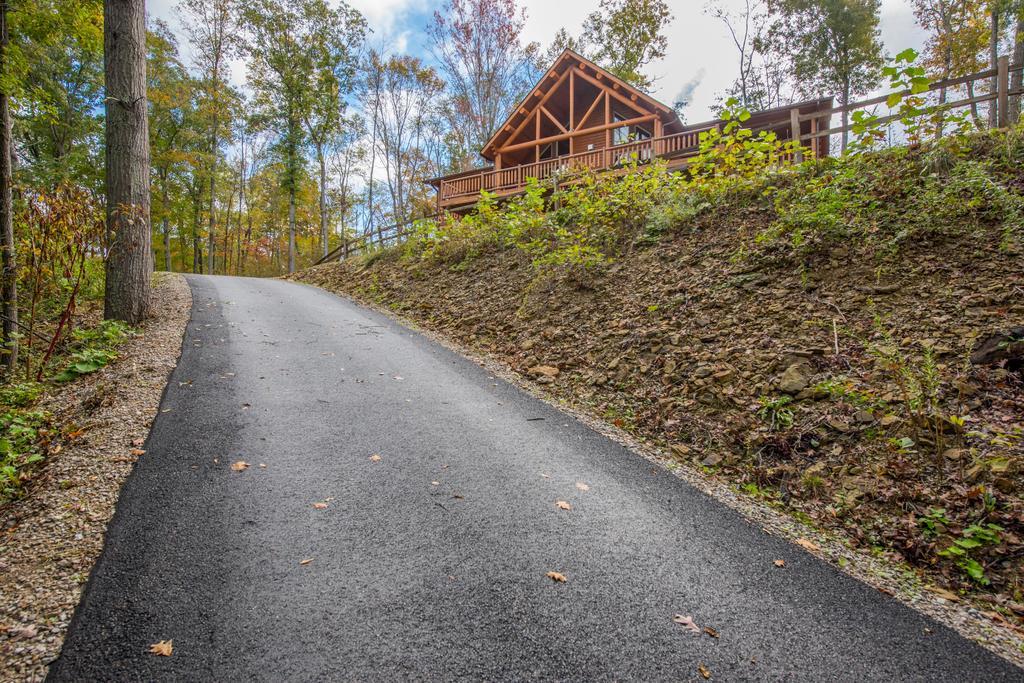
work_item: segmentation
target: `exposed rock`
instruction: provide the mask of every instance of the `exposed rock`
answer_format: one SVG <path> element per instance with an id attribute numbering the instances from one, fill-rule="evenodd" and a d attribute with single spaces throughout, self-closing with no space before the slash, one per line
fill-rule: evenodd
<path id="1" fill-rule="evenodd" d="M 683 444 L 674 444 L 670 447 L 673 454 L 680 457 L 684 457 L 690 454 L 692 449 L 687 446 Z"/>
<path id="2" fill-rule="evenodd" d="M 998 332 L 982 340 L 975 348 L 970 357 L 971 362 L 976 365 L 994 365 L 1004 363 L 1007 368 L 1014 370 L 1024 367 L 1024 326 Z"/>
<path id="3" fill-rule="evenodd" d="M 705 365 L 699 365 L 692 373 L 694 378 L 702 379 L 712 375 L 714 371 L 712 367 Z"/>
<path id="4" fill-rule="evenodd" d="M 871 411 L 867 410 L 860 410 L 855 414 L 854 419 L 857 423 L 864 424 L 869 424 L 875 422 L 875 416 Z"/>
<path id="5" fill-rule="evenodd" d="M 807 388 L 812 372 L 810 366 L 804 363 L 794 363 L 786 368 L 779 379 L 778 388 L 782 392 L 790 394 L 796 394 Z"/>
<path id="6" fill-rule="evenodd" d="M 537 366 L 530 367 L 527 372 L 531 377 L 538 378 L 546 377 L 552 379 L 558 376 L 560 372 L 559 368 L 555 366 L 543 365 L 535 365 Z"/>
<path id="7" fill-rule="evenodd" d="M 721 454 L 717 452 L 712 452 L 705 457 L 701 462 L 701 464 L 707 467 L 712 467 L 716 466 L 722 462 L 723 458 Z"/>

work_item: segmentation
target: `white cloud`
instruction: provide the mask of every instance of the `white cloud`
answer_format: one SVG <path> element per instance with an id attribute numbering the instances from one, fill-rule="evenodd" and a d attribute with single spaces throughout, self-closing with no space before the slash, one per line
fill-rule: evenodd
<path id="1" fill-rule="evenodd" d="M 669 45 L 665 59 L 650 66 L 648 71 L 657 78 L 652 95 L 669 105 L 682 90 L 689 90 L 687 120 L 695 122 L 711 118 L 717 96 L 734 80 L 737 69 L 736 51 L 723 24 L 705 13 L 706 0 L 669 0 L 675 19 L 667 30 Z M 564 27 L 572 34 L 578 34 L 584 18 L 598 7 L 598 0 L 524 0 L 521 4 L 526 7 L 528 17 L 525 32 L 526 41 L 535 40 L 544 45 L 548 45 L 560 27 Z M 924 40 L 923 33 L 915 23 L 912 11 L 905 0 L 882 0 L 882 36 L 887 52 L 894 54 L 906 47 L 920 48 Z M 726 0 L 727 5 L 739 6 L 739 0 Z"/>
<path id="2" fill-rule="evenodd" d="M 363 14 L 374 33 L 377 40 L 391 38 L 397 24 L 401 24 L 404 14 L 414 11 L 421 11 L 433 5 L 438 5 L 442 3 L 429 0 L 348 0 L 349 5 Z"/>

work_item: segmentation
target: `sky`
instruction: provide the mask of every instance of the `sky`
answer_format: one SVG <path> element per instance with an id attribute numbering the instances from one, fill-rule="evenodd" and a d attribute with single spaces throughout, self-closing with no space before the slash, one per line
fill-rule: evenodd
<path id="1" fill-rule="evenodd" d="M 687 121 L 694 122 L 710 119 L 718 97 L 733 81 L 737 72 L 736 53 L 724 25 L 704 11 L 706 0 L 668 0 L 675 19 L 667 30 L 669 45 L 666 57 L 648 67 L 648 72 L 656 78 L 652 95 L 670 106 L 680 94 L 688 94 L 689 105 L 685 113 Z M 444 4 L 443 0 L 349 0 L 349 4 L 363 14 L 372 30 L 371 43 L 397 53 L 406 53 L 430 59 L 423 31 L 433 13 Z M 524 41 L 538 41 L 545 49 L 559 28 L 565 27 L 571 34 L 577 35 L 586 15 L 598 8 L 598 0 L 519 0 L 527 12 Z M 887 54 L 893 55 L 908 47 L 920 49 L 924 41 L 924 34 L 915 22 L 909 0 L 882 0 L 881 23 L 882 40 Z M 175 11 L 178 0 L 147 0 L 150 17 L 166 20 L 179 37 L 183 56 L 188 59 L 188 47 Z M 238 85 L 244 85 L 245 69 L 242 62 L 233 63 L 233 81 Z M 741 0 L 726 0 L 738 5 Z"/>

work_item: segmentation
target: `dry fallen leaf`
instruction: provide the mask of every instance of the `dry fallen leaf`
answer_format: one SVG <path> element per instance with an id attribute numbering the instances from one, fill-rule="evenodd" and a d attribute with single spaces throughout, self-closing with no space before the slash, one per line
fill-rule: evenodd
<path id="1" fill-rule="evenodd" d="M 781 568 L 785 567 L 785 560 L 781 559 L 777 559 L 773 561 L 773 564 L 777 567 Z"/>
<path id="2" fill-rule="evenodd" d="M 433 486 L 439 486 L 441 482 L 437 481 L 432 481 L 431 484 Z"/>
<path id="3" fill-rule="evenodd" d="M 698 671 L 704 679 L 711 679 L 711 673 L 709 669 L 702 664 L 698 666 Z"/>
<path id="4" fill-rule="evenodd" d="M 554 582 L 563 583 L 567 581 L 566 577 L 562 574 L 558 572 L 551 571 L 546 573 L 546 576 L 554 581 Z"/>
<path id="5" fill-rule="evenodd" d="M 259 468 L 261 468 L 265 469 L 268 466 L 264 463 L 260 463 L 259 466 Z"/>
<path id="6" fill-rule="evenodd" d="M 326 509 L 329 505 L 325 502 L 317 502 L 311 505 L 315 509 Z"/>
<path id="7" fill-rule="evenodd" d="M 719 632 L 715 629 L 706 625 L 703 630 L 706 634 L 713 638 L 719 638 Z"/>
<path id="8" fill-rule="evenodd" d="M 141 449 L 135 448 L 137 449 L 131 449 L 130 454 L 134 456 L 139 456 L 144 455 L 146 451 Z"/>
<path id="9" fill-rule="evenodd" d="M 544 478 L 550 478 L 550 475 L 545 473 L 540 473 L 540 476 Z"/>
<path id="10" fill-rule="evenodd" d="M 960 598 L 957 594 L 945 589 L 937 587 L 929 587 L 928 590 L 932 592 L 938 596 L 952 602 L 956 602 L 960 600 Z"/>
<path id="11" fill-rule="evenodd" d="M 691 616 L 685 616 L 677 613 L 673 618 L 674 622 L 682 626 L 691 632 L 699 634 L 700 633 L 700 629 L 694 622 Z"/>
<path id="12" fill-rule="evenodd" d="M 796 544 L 810 551 L 815 552 L 820 550 L 820 548 L 817 544 L 810 540 L 805 538 L 801 538 L 796 540 Z"/>
<path id="13" fill-rule="evenodd" d="M 171 656 L 173 652 L 173 640 L 164 640 L 151 645 L 149 651 L 152 654 L 160 656 Z"/>
<path id="14" fill-rule="evenodd" d="M 374 454 L 369 457 L 370 461 L 376 462 L 381 461 L 382 457 L 378 454 Z"/>
<path id="15" fill-rule="evenodd" d="M 582 491 L 589 491 L 590 487 L 585 483 L 581 482 L 577 482 L 576 484 L 576 488 Z"/>
<path id="16" fill-rule="evenodd" d="M 231 466 L 232 471 L 242 471 L 249 467 L 249 463 L 242 461 L 235 461 Z"/>
<path id="17" fill-rule="evenodd" d="M 313 560 L 313 558 L 308 558 L 300 561 L 299 565 L 306 565 L 310 564 Z"/>
<path id="18" fill-rule="evenodd" d="M 142 438 L 137 438 L 131 441 L 131 445 L 135 447 L 140 447 L 144 444 L 144 439 Z"/>
<path id="19" fill-rule="evenodd" d="M 560 500 L 556 502 L 556 506 L 563 510 L 571 510 L 571 505 L 565 501 Z"/>
<path id="20" fill-rule="evenodd" d="M 34 625 L 26 625 L 14 631 L 14 636 L 27 639 L 35 638 L 38 634 L 38 631 Z"/>

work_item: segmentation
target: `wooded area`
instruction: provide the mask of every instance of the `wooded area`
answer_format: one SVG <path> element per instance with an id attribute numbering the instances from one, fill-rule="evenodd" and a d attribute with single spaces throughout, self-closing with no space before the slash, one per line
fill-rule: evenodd
<path id="1" fill-rule="evenodd" d="M 118 93 L 116 60 L 104 65 L 104 3 L 100 0 L 27 0 L 3 3 L 5 34 L 0 102 L 9 113 L 9 144 L 0 173 L 0 194 L 12 193 L 2 213 L 5 363 L 15 365 L 15 340 L 49 325 L 47 334 L 71 325 L 78 292 L 108 289 L 108 314 L 137 321 L 144 309 L 145 252 L 159 270 L 275 276 L 315 262 L 341 243 L 435 214 L 438 206 L 425 180 L 486 166 L 479 153 L 554 58 L 570 48 L 644 94 L 656 86 L 650 69 L 669 49 L 666 28 L 676 19 L 665 0 L 601 0 L 578 29 L 563 28 L 548 47 L 523 40 L 526 15 L 514 0 L 450 0 L 438 8 L 425 30 L 430 40 L 427 53 L 404 54 L 379 46 L 361 14 L 343 3 L 312 0 L 241 2 L 234 0 L 183 0 L 178 6 L 183 35 L 156 19 L 146 27 L 145 93 Z M 745 0 L 712 3 L 704 10 L 721 21 L 735 45 L 736 79 L 720 96 L 752 111 L 784 107 L 805 99 L 833 95 L 843 122 L 840 146 L 845 148 L 849 132 L 886 117 L 882 111 L 848 122 L 849 103 L 879 87 L 943 80 L 935 98 L 970 102 L 969 125 L 997 125 L 995 56 L 1011 52 L 1010 63 L 1022 63 L 1021 3 L 1009 0 L 913 0 L 915 15 L 930 37 L 925 54 L 915 63 L 887 62 L 880 39 L 879 0 Z M 148 139 L 149 196 L 116 196 L 120 175 L 141 168 L 141 156 L 113 175 L 107 163 L 132 112 Z M 524 169 L 516 145 L 505 145 L 513 178 L 498 167 L 480 189 L 520 185 L 527 175 L 546 173 L 539 147 L 533 146 L 535 169 Z M 86 206 L 88 216 L 107 214 L 113 222 L 103 234 L 70 223 L 60 211 L 72 201 Z M 112 240 L 114 226 L 151 224 L 151 239 Z M 17 298 L 18 283 L 50 282 L 33 296 L 52 303 L 45 310 Z M 1007 121 L 1017 119 L 1021 71 L 1009 70 Z M 132 3 L 106 2 L 107 26 L 127 15 Z M 111 296 L 135 288 L 140 296 L 126 308 L 110 305 Z M 70 235 L 83 241 L 62 256 L 74 270 L 53 260 Z M 989 80 L 956 81 L 958 77 L 987 67 L 994 72 Z M 692 143 L 665 129 L 659 148 Z M 567 151 L 553 142 L 553 157 L 583 153 L 570 137 Z M 552 141 L 564 134 L 549 116 L 534 123 L 552 127 Z M 686 101 L 671 106 L 684 122 Z M 140 257 L 122 263 L 126 247 Z M 244 83 L 231 65 L 244 64 Z M 148 118 L 136 117 L 144 101 Z"/>

